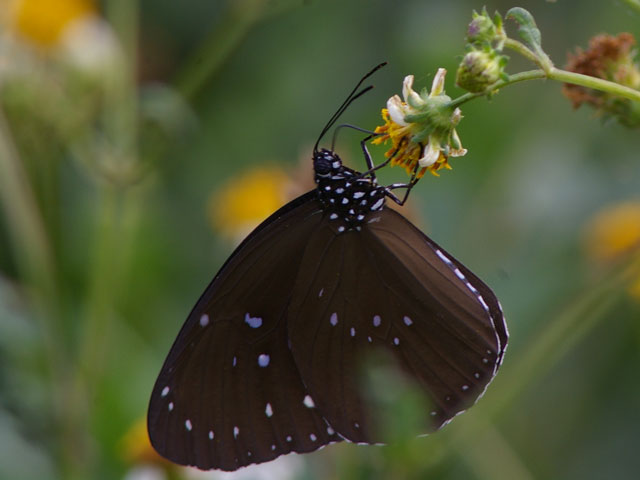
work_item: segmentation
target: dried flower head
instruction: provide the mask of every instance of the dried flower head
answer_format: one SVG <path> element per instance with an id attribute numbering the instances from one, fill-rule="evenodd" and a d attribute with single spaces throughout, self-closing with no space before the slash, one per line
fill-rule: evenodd
<path id="1" fill-rule="evenodd" d="M 628 33 L 622 33 L 616 36 L 604 34 L 591 38 L 589 48 L 585 51 L 579 50 L 574 54 L 569 54 L 569 60 L 566 69 L 573 72 L 604 79 L 635 89 L 640 89 L 640 69 L 634 58 L 636 53 L 632 48 L 636 42 L 632 34 Z M 578 108 L 584 103 L 591 105 L 602 115 L 615 116 L 622 124 L 632 127 L 640 126 L 640 105 L 636 102 L 599 91 L 572 84 L 564 84 L 563 93 L 573 104 L 574 108 Z"/>

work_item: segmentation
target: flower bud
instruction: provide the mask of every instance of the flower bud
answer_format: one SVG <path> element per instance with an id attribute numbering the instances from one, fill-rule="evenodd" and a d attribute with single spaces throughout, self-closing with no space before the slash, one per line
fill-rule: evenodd
<path id="1" fill-rule="evenodd" d="M 477 50 L 472 50 L 465 55 L 458 68 L 456 75 L 456 84 L 460 87 L 472 93 L 479 93 L 484 91 L 491 85 L 500 79 L 502 73 L 501 57 L 492 52 L 491 53 Z"/>

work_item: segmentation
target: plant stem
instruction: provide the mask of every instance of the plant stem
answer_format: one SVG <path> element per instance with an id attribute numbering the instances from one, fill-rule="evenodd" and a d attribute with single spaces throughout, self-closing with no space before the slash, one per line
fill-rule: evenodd
<path id="1" fill-rule="evenodd" d="M 23 284 L 34 308 L 32 313 L 38 322 L 39 334 L 43 346 L 46 371 L 57 438 L 55 442 L 59 459 L 60 474 L 67 478 L 81 478 L 83 470 L 75 448 L 87 442 L 78 420 L 78 413 L 81 409 L 82 402 L 75 389 L 69 367 L 70 363 L 66 353 L 68 348 L 60 334 L 61 312 L 55 264 L 51 245 L 39 207 L 2 110 L 0 108 L 0 198 L 6 214 L 8 228 Z"/>
<path id="2" fill-rule="evenodd" d="M 567 71 L 553 67 L 547 72 L 541 69 L 522 72 L 512 75 L 506 80 L 500 80 L 489 87 L 484 92 L 474 93 L 466 93 L 448 103 L 448 106 L 453 109 L 473 99 L 495 93 L 501 88 L 523 81 L 546 78 L 559 81 L 565 83 L 569 83 L 609 93 L 635 101 L 640 102 L 640 91 L 606 80 L 590 76 Z"/>
<path id="3" fill-rule="evenodd" d="M 193 100 L 233 51 L 242 41 L 251 29 L 262 17 L 265 7 L 261 0 L 242 0 L 228 3 L 228 8 L 219 23 L 220 27 L 213 30 L 198 49 L 187 61 L 175 83 L 177 88 L 186 99 Z"/>
<path id="4" fill-rule="evenodd" d="M 527 46 L 520 42 L 510 38 L 506 38 L 504 44 L 506 47 L 510 48 L 520 54 L 534 63 L 540 67 L 544 70 L 548 70 L 552 65 L 548 64 L 545 66 L 538 55 L 528 48 Z"/>
<path id="5" fill-rule="evenodd" d="M 449 102 L 448 106 L 452 109 L 478 97 L 482 97 L 496 93 L 500 88 L 524 81 L 538 79 L 544 79 L 547 75 L 543 70 L 537 69 L 518 73 L 509 76 L 508 80 L 500 80 L 487 88 L 484 92 L 474 93 L 466 93 Z"/>
<path id="6" fill-rule="evenodd" d="M 548 78 L 589 88 L 602 91 L 640 102 L 640 91 L 609 81 L 595 77 L 567 71 L 555 68 L 552 68 L 548 74 Z"/>

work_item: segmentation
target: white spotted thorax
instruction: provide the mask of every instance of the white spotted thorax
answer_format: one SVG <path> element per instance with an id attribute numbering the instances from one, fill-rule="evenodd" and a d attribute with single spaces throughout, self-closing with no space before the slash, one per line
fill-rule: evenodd
<path id="1" fill-rule="evenodd" d="M 365 177 L 343 165 L 341 160 L 336 153 L 326 149 L 322 149 L 314 153 L 313 162 L 317 187 L 320 201 L 333 226 L 341 233 L 354 229 L 360 230 L 369 213 L 381 210 L 385 204 L 386 188 L 377 184 L 374 178 Z"/>

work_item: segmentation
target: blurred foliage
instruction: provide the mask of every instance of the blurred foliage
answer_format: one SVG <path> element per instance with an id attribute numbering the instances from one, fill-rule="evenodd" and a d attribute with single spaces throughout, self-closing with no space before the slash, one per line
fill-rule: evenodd
<path id="1" fill-rule="evenodd" d="M 406 74 L 415 74 L 416 85 L 428 87 L 438 66 L 454 73 L 464 53 L 465 32 L 473 9 L 506 12 L 514 3 L 469 1 L 297 0 L 105 0 L 95 5 L 69 0 L 71 13 L 46 17 L 63 23 L 35 38 L 14 21 L 16 9 L 30 0 L 11 0 L 0 5 L 0 383 L 0 479 L 181 478 L 195 474 L 159 461 L 149 452 L 139 426 L 162 361 L 189 309 L 234 246 L 210 220 L 210 200 L 241 176 L 274 165 L 288 174 L 286 199 L 305 190 L 310 178 L 310 145 L 356 80 L 381 60 L 390 64 L 373 79 L 377 87 L 347 111 L 343 121 L 371 129 L 380 123 L 379 112 Z M 621 215 L 616 204 L 638 205 L 640 188 L 637 133 L 593 117 L 586 109 L 573 112 L 558 83 L 547 81 L 513 85 L 492 98 L 466 103 L 457 129 L 468 152 L 438 178 L 425 177 L 412 192 L 412 216 L 434 239 L 491 285 L 503 304 L 512 337 L 502 370 L 479 404 L 434 436 L 414 438 L 409 433 L 416 403 L 410 391 L 396 402 L 397 442 L 388 447 L 332 446 L 305 457 L 290 456 L 231 475 L 212 473 L 207 478 L 429 478 L 434 479 L 635 478 L 640 467 L 638 455 L 640 416 L 640 320 L 637 209 Z M 546 53 L 561 67 L 568 53 L 601 32 L 639 34 L 640 16 L 631 2 L 547 2 L 524 0 L 518 4 L 534 13 Z M 358 134 L 344 130 L 336 148 L 356 168 L 362 168 Z M 592 252 L 614 250 L 593 243 L 613 241 L 601 229 L 623 231 L 626 249 L 605 259 Z M 445 89 L 452 98 L 464 93 L 449 80 Z M 392 169 L 382 179 L 405 179 L 402 169 Z M 527 68 L 525 60 L 512 58 L 508 70 Z M 614 216 L 615 225 L 603 228 L 602 216 Z M 383 158 L 384 147 L 371 147 L 374 157 Z"/>

